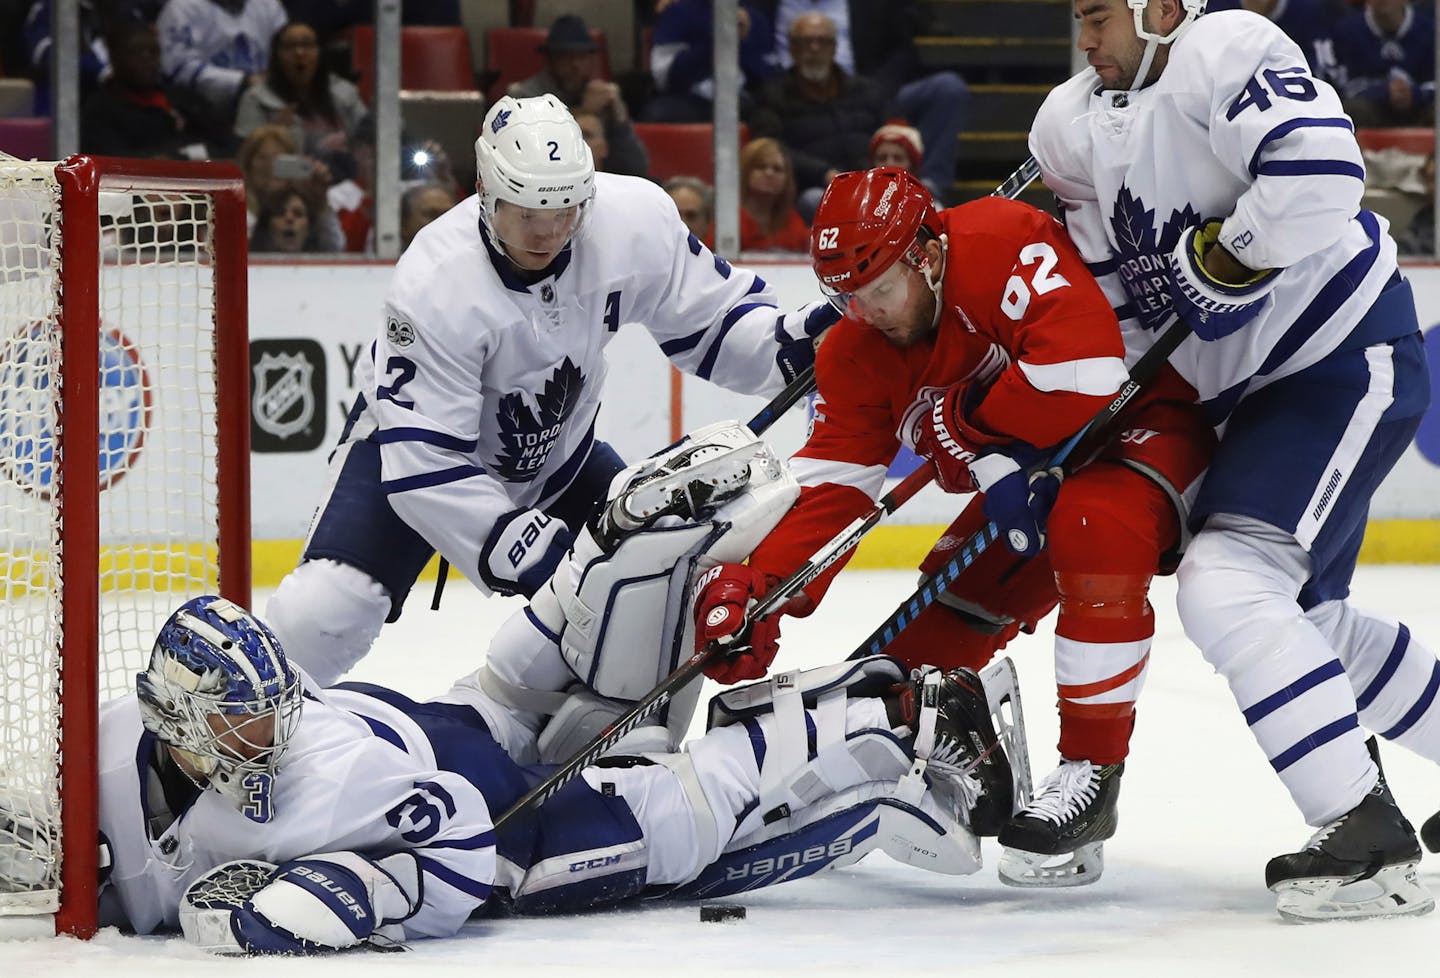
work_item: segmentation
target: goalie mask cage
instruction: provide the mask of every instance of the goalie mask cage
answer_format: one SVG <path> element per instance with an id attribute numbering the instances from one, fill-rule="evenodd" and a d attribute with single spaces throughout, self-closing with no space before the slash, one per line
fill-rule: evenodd
<path id="1" fill-rule="evenodd" d="M 245 193 L 239 171 L 231 165 L 74 157 L 62 163 L 27 163 L 0 156 L 0 585 L 0 686 L 0 932 L 49 930 L 89 937 L 97 925 L 98 874 L 97 724 L 100 703 L 133 690 L 134 674 L 146 664 L 155 634 L 171 609 L 192 596 L 216 592 L 249 607 L 249 451 Z"/>

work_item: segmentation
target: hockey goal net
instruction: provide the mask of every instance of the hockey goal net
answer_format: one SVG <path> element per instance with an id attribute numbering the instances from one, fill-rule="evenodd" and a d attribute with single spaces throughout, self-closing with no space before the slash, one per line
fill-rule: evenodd
<path id="1" fill-rule="evenodd" d="M 96 927 L 99 864 L 96 734 L 98 704 L 130 691 L 164 617 L 187 597 L 216 592 L 249 606 L 248 384 L 245 196 L 238 170 L 228 165 L 74 157 L 62 163 L 26 163 L 0 155 L 0 588 L 0 932 L 51 929 L 87 937 Z"/>

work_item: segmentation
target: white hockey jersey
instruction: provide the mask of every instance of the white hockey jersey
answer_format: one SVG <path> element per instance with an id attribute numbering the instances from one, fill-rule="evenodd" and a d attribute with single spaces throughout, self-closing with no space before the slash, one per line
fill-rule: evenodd
<path id="1" fill-rule="evenodd" d="M 783 315 L 765 280 L 714 255 L 685 228 L 669 196 L 653 183 L 637 178 L 597 173 L 594 208 L 581 232 L 543 280 L 526 285 L 479 232 L 479 200 L 474 195 L 422 230 L 398 263 L 386 300 L 385 321 L 359 379 L 365 407 L 345 437 L 380 442 L 383 485 L 394 510 L 458 568 L 472 576 L 492 526 L 506 511 L 548 505 L 568 486 L 590 450 L 606 369 L 603 351 L 623 323 L 642 323 L 672 362 L 689 373 L 743 393 L 773 394 L 784 382 L 776 363 L 777 343 L 805 336 L 805 310 Z"/>
<path id="2" fill-rule="evenodd" d="M 1058 195 L 1067 229 L 1115 307 L 1125 333 L 1130 364 L 1146 349 L 1170 315 L 1168 255 L 1186 228 L 1208 219 L 1224 219 L 1220 242 L 1249 268 L 1282 268 L 1267 311 L 1243 329 L 1215 342 L 1187 339 L 1170 361 L 1195 388 L 1216 423 L 1223 421 L 1245 394 L 1315 363 L 1344 343 L 1374 342 L 1394 336 L 1355 337 L 1353 329 L 1397 271 L 1396 248 L 1384 219 L 1360 208 L 1365 170 L 1352 126 L 1331 86 L 1311 75 L 1302 51 L 1269 19 L 1238 9 L 1201 16 L 1175 43 L 1160 79 L 1138 92 L 1102 90 L 1090 68 L 1051 91 L 1036 118 L 1029 141 L 1046 184 Z"/>
<path id="3" fill-rule="evenodd" d="M 164 797 L 148 764 L 157 741 L 143 730 L 134 694 L 105 704 L 100 716 L 100 828 L 110 846 L 113 868 L 101 899 L 101 924 L 126 924 L 139 933 L 178 929 L 178 908 L 186 887 L 209 869 L 233 859 L 256 858 L 277 863 L 322 852 L 349 850 L 377 857 L 405 849 L 417 851 L 423 874 L 423 906 L 403 924 L 407 937 L 452 935 L 490 894 L 496 859 L 489 809 L 478 788 L 457 774 L 436 769 L 434 750 L 424 735 L 402 712 L 373 697 L 349 690 L 312 690 L 307 685 L 301 721 L 280 765 L 273 794 L 274 818 L 266 824 L 252 822 L 214 791 L 201 791 L 187 809 L 166 825 Z"/>

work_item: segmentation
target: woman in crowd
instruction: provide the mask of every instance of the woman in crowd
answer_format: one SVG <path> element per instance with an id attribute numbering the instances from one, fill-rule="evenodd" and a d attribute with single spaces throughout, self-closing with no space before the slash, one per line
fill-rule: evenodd
<path id="1" fill-rule="evenodd" d="M 741 210 L 740 219 L 741 249 L 745 251 L 776 250 L 806 253 L 809 243 L 809 227 L 796 209 L 797 188 L 792 161 L 781 143 L 771 138 L 757 138 L 748 143 L 740 153 Z"/>

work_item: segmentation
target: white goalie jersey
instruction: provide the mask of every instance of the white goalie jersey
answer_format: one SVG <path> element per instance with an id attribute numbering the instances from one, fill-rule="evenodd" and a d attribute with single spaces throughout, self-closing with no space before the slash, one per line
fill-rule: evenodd
<path id="1" fill-rule="evenodd" d="M 381 480 L 395 511 L 458 568 L 474 568 L 495 521 L 511 509 L 547 506 L 567 487 L 589 453 L 606 373 L 604 349 L 624 323 L 643 324 L 676 367 L 742 393 L 771 394 L 785 383 L 775 358 L 781 343 L 805 337 L 806 309 L 786 315 L 765 280 L 712 254 L 682 224 L 672 201 L 658 186 L 642 179 L 598 173 L 592 211 L 577 237 L 542 280 L 522 282 L 480 233 L 479 197 L 472 196 L 423 230 L 400 260 L 386 300 L 385 322 L 358 379 L 365 405 L 346 438 L 381 443 Z"/>
<path id="2" fill-rule="evenodd" d="M 1223 421 L 1243 395 L 1315 363 L 1343 343 L 1395 337 L 1351 337 L 1355 326 L 1397 272 L 1396 249 L 1384 219 L 1360 208 L 1365 170 L 1351 124 L 1333 88 L 1312 76 L 1303 53 L 1271 20 L 1239 9 L 1201 16 L 1174 44 L 1161 78 L 1139 91 L 1103 90 L 1089 68 L 1052 91 L 1036 117 L 1029 142 L 1047 185 L 1057 194 L 1069 233 L 1117 310 L 1132 365 L 1170 318 L 1170 274 L 1166 258 L 1186 228 L 1210 219 L 1224 219 L 1220 242 L 1244 264 L 1254 269 L 1283 268 L 1267 309 L 1249 326 L 1210 344 L 1189 337 L 1170 360 L 1198 392 L 1215 422 Z"/>
<path id="3" fill-rule="evenodd" d="M 179 900 L 189 885 L 210 869 L 234 859 L 262 859 L 273 863 L 338 850 L 382 854 L 404 850 L 416 851 L 423 876 L 423 905 L 403 924 L 407 937 L 450 935 L 490 896 L 497 863 L 487 801 L 472 781 L 436 767 L 433 747 L 419 728 L 397 709 L 374 697 L 348 690 L 317 690 L 306 685 L 302 722 L 288 748 L 273 788 L 273 818 L 264 824 L 250 820 L 215 790 L 189 791 L 182 810 L 174 813 L 149 761 L 156 741 L 143 730 L 135 696 L 122 697 L 102 707 L 100 734 L 100 828 L 108 844 L 113 865 L 101 897 L 101 924 L 126 924 L 139 933 L 178 929 Z"/>

